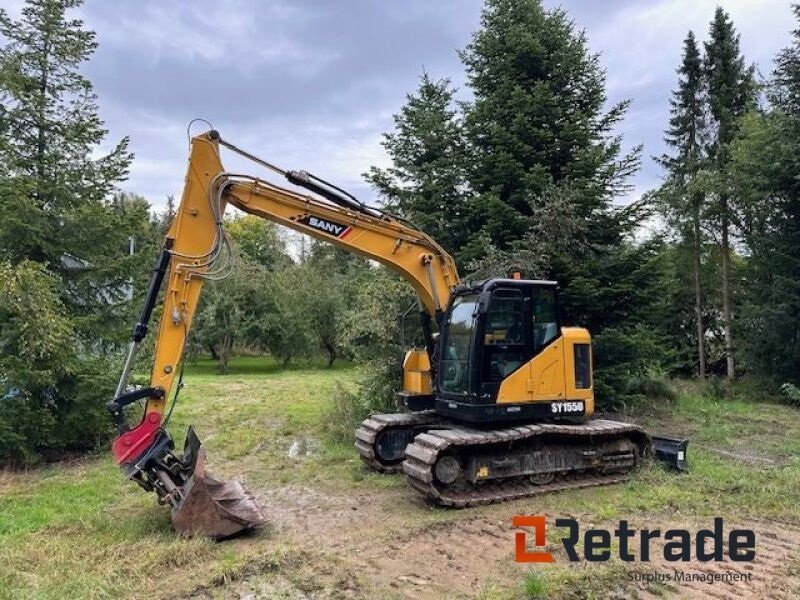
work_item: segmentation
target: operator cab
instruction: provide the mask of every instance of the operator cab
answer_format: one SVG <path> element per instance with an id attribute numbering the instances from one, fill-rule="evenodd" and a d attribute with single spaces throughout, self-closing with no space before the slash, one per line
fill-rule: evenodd
<path id="1" fill-rule="evenodd" d="M 540 280 L 491 279 L 456 287 L 442 323 L 435 383 L 435 408 L 439 413 L 459 419 L 478 422 L 584 416 L 592 410 L 590 339 L 587 330 L 561 327 L 556 282 Z M 575 369 L 566 369 L 564 364 L 573 364 Z"/>

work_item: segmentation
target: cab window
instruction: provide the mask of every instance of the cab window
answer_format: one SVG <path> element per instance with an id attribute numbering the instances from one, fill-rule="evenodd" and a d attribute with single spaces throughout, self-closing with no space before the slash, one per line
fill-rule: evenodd
<path id="1" fill-rule="evenodd" d="M 442 365 L 440 384 L 442 392 L 457 393 L 462 394 L 468 392 L 470 377 L 470 353 L 472 337 L 474 326 L 474 315 L 478 299 L 477 295 L 459 296 L 454 301 L 445 333 L 446 337 L 441 361 Z"/>
<path id="2" fill-rule="evenodd" d="M 526 324 L 524 295 L 521 290 L 508 290 L 498 289 L 493 292 L 485 319 L 482 367 L 482 381 L 487 382 L 501 381 L 523 364 L 526 360 L 529 334 Z"/>
<path id="3" fill-rule="evenodd" d="M 537 352 L 555 339 L 559 334 L 559 327 L 557 314 L 556 295 L 555 289 L 551 288 L 534 288 L 532 291 L 532 301 L 531 320 L 533 335 L 534 351 Z"/>

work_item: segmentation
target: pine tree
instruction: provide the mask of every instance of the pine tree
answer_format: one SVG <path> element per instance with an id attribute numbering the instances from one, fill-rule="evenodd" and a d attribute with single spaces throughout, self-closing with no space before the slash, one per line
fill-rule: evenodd
<path id="1" fill-rule="evenodd" d="M 586 38 L 561 9 L 545 10 L 539 0 L 488 0 L 482 14 L 482 26 L 462 54 L 475 100 L 467 109 L 465 125 L 471 148 L 470 182 L 477 193 L 486 197 L 494 196 L 507 210 L 501 214 L 496 203 L 484 202 L 487 214 L 476 214 L 476 220 L 490 223 L 484 230 L 496 248 L 507 249 L 528 230 L 530 215 L 546 201 L 553 187 L 567 182 L 574 193 L 576 216 L 595 222 L 600 221 L 615 195 L 625 190 L 625 178 L 638 168 L 638 148 L 628 155 L 620 156 L 621 139 L 611 133 L 629 107 L 627 102 L 618 103 L 605 112 L 605 76 L 597 57 L 588 51 Z M 613 242 L 620 231 L 604 222 L 607 227 L 595 227 L 591 233 L 599 242 Z"/>
<path id="2" fill-rule="evenodd" d="M 655 350 L 662 327 L 658 317 L 662 268 L 654 269 L 658 254 L 651 248 L 626 243 L 634 229 L 638 205 L 619 211 L 612 201 L 628 189 L 627 177 L 638 168 L 640 147 L 623 155 L 621 138 L 613 133 L 629 105 L 623 101 L 606 110 L 605 75 L 597 56 L 589 51 L 586 38 L 561 9 L 545 10 L 538 0 L 488 0 L 482 15 L 482 26 L 462 54 L 475 100 L 466 107 L 465 126 L 470 153 L 469 180 L 476 194 L 476 217 L 469 230 L 489 241 L 485 260 L 474 261 L 483 275 L 502 276 L 504 266 L 521 265 L 526 274 L 558 280 L 562 288 L 561 305 L 565 322 L 588 327 L 596 343 L 596 391 L 602 406 L 616 405 L 630 396 L 629 382 L 666 360 L 666 349 Z"/>
<path id="3" fill-rule="evenodd" d="M 733 314 L 731 280 L 731 244 L 730 237 L 733 217 L 727 172 L 730 144 L 736 135 L 741 117 L 753 102 L 755 93 L 753 67 L 746 67 L 739 48 L 739 37 L 730 18 L 722 8 L 718 7 L 710 27 L 710 39 L 705 44 L 704 71 L 708 89 L 708 102 L 714 134 L 709 145 L 709 153 L 719 178 L 718 203 L 717 209 L 719 224 L 722 280 L 721 289 L 727 376 L 731 380 L 735 375 L 733 328 Z"/>
<path id="4" fill-rule="evenodd" d="M 667 200 L 665 210 L 667 218 L 676 228 L 691 249 L 692 285 L 694 292 L 694 311 L 699 378 L 704 379 L 706 372 L 705 329 L 703 320 L 702 257 L 703 238 L 702 221 L 705 200 L 703 191 L 694 184 L 704 160 L 705 108 L 703 65 L 694 34 L 690 31 L 685 39 L 681 66 L 678 71 L 679 82 L 670 102 L 671 116 L 665 140 L 674 151 L 674 155 L 663 155 L 659 161 L 668 169 L 669 182 L 662 189 L 663 195 Z"/>
<path id="5" fill-rule="evenodd" d="M 95 49 L 94 34 L 67 14 L 81 3 L 76 0 L 27 0 L 19 19 L 13 19 L 0 8 L 0 212 L 0 269 L 8 281 L 21 284 L 0 312 L 0 347 L 9 348 L 17 359 L 1 368 L 0 393 L 5 405 L 0 414 L 0 430 L 21 432 L 12 446 L 0 439 L 0 460 L 24 456 L 31 461 L 43 447 L 86 449 L 111 433 L 103 405 L 113 391 L 106 351 L 126 338 L 131 304 L 128 300 L 132 281 L 135 289 L 144 289 L 135 275 L 142 275 L 153 265 L 148 250 L 129 257 L 129 237 L 153 239 L 147 204 L 140 198 L 112 194 L 115 186 L 126 174 L 131 157 L 124 138 L 108 155 L 94 158 L 106 133 L 100 120 L 91 84 L 79 70 Z M 19 341 L 14 325 L 30 309 L 48 318 L 42 321 L 35 319 L 22 329 L 42 330 L 47 336 L 65 343 L 54 352 L 41 352 L 36 361 L 25 361 L 25 352 L 12 350 Z"/>
<path id="6" fill-rule="evenodd" d="M 28 0 L 18 21 L 0 9 L 0 37 L 6 41 L 0 52 L 0 166 L 0 257 L 13 263 L 28 259 L 43 264 L 63 279 L 62 296 L 72 314 L 92 320 L 98 304 L 111 305 L 98 299 L 118 300 L 131 274 L 132 261 L 127 258 L 128 235 L 125 228 L 131 215 L 115 208 L 110 198 L 115 185 L 126 176 L 131 157 L 127 138 L 122 139 L 110 153 L 97 159 L 92 157 L 107 133 L 100 118 L 92 85 L 78 70 L 97 48 L 93 32 L 85 30 L 81 21 L 69 18 L 67 13 L 80 5 L 80 0 Z"/>
<path id="7" fill-rule="evenodd" d="M 395 118 L 395 131 L 384 135 L 383 145 L 392 161 L 392 166 L 386 169 L 372 168 L 365 176 L 385 199 L 386 207 L 420 227 L 457 257 L 467 242 L 465 228 L 459 224 L 465 219 L 466 194 L 464 176 L 464 157 L 461 126 L 453 100 L 454 91 L 447 79 L 435 80 L 424 72 L 417 92 L 407 95 L 407 101 Z"/>
<path id="8" fill-rule="evenodd" d="M 737 329 L 748 367 L 779 384 L 789 381 L 800 385 L 800 244 L 800 81 L 800 29 L 794 29 L 791 45 L 780 52 L 776 58 L 776 66 L 769 88 L 770 107 L 766 113 L 752 111 L 743 121 L 731 149 L 731 173 L 739 212 L 743 215 L 742 235 L 749 255 L 745 268 L 748 284 L 743 291 Z M 795 17 L 800 21 L 800 6 L 794 6 Z"/>
<path id="9" fill-rule="evenodd" d="M 770 91 L 770 99 L 772 103 L 785 113 L 793 115 L 800 115 L 800 27 L 792 31 L 792 45 L 780 51 L 776 58 L 776 66 L 772 79 L 772 85 Z M 796 19 L 800 22 L 800 4 L 794 4 L 792 8 Z"/>

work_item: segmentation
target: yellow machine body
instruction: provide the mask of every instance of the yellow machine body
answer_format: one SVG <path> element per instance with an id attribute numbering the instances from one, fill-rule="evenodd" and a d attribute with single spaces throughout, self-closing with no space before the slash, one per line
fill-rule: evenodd
<path id="1" fill-rule="evenodd" d="M 412 349 L 406 352 L 403 364 L 403 390 L 406 394 L 413 395 L 431 395 L 433 389 L 431 375 L 431 368 L 429 356 L 427 350 Z"/>
<path id="2" fill-rule="evenodd" d="M 500 386 L 497 397 L 497 404 L 516 403 L 527 403 L 561 401 L 583 401 L 585 408 L 584 416 L 591 415 L 594 411 L 593 382 L 591 378 L 591 361 L 588 368 L 589 386 L 584 381 L 582 388 L 576 380 L 576 369 L 569 367 L 576 364 L 575 348 L 578 344 L 591 345 L 591 338 L 589 332 L 583 328 L 571 327 L 561 327 L 561 334 L 532 359 L 505 379 Z"/>

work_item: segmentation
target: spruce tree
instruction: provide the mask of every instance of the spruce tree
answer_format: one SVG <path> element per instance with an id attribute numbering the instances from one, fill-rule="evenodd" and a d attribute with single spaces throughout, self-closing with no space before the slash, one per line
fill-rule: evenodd
<path id="1" fill-rule="evenodd" d="M 691 253 L 692 286 L 694 293 L 694 314 L 699 378 L 704 379 L 706 372 L 705 329 L 703 318 L 702 259 L 703 237 L 702 222 L 705 199 L 704 194 L 697 184 L 696 179 L 704 161 L 705 109 L 704 79 L 702 61 L 694 34 L 690 31 L 685 39 L 681 66 L 678 70 L 679 78 L 678 88 L 674 91 L 670 103 L 671 116 L 665 138 L 666 143 L 673 149 L 673 154 L 661 156 L 660 162 L 668 169 L 668 182 L 662 189 L 660 196 L 666 199 L 665 210 L 667 219 L 678 231 Z"/>
<path id="2" fill-rule="evenodd" d="M 383 145 L 392 161 L 392 166 L 386 169 L 372 167 L 365 176 L 384 198 L 386 207 L 420 227 L 456 256 L 468 242 L 464 226 L 466 194 L 464 178 L 464 153 L 460 120 L 457 115 L 449 80 L 435 80 L 424 72 L 417 92 L 407 95 L 407 102 L 395 116 L 395 131 L 384 135 Z"/>
<path id="3" fill-rule="evenodd" d="M 585 36 L 561 9 L 545 10 L 539 0 L 487 0 L 482 14 L 481 27 L 462 54 L 475 100 L 467 109 L 465 123 L 471 149 L 470 182 L 478 194 L 494 198 L 508 209 L 500 213 L 495 204 L 484 202 L 488 213 L 476 215 L 476 221 L 490 223 L 484 230 L 494 246 L 502 250 L 510 248 L 529 228 L 529 218 L 547 199 L 553 186 L 568 183 L 573 193 L 576 215 L 597 224 L 615 196 L 625 188 L 625 178 L 638 167 L 638 149 L 622 157 L 620 150 L 621 139 L 612 133 L 628 107 L 628 102 L 617 103 L 606 112 L 605 75 L 597 56 L 589 52 Z M 611 223 L 594 229 L 595 240 L 614 243 L 619 231 Z"/>
<path id="4" fill-rule="evenodd" d="M 107 134 L 99 115 L 92 85 L 79 70 L 96 48 L 95 33 L 84 29 L 81 20 L 71 19 L 68 13 L 80 5 L 80 0 L 27 0 L 17 21 L 0 8 L 0 37 L 5 41 L 0 51 L 0 216 L 0 258 L 15 263 L 28 259 L 43 264 L 63 280 L 62 297 L 71 313 L 79 317 L 78 330 L 86 331 L 108 318 L 131 276 L 134 263 L 127 255 L 129 229 L 147 218 L 146 211 L 134 214 L 114 205 L 111 198 L 115 185 L 126 176 L 131 157 L 127 138 L 122 139 L 111 152 L 96 159 L 93 155 Z"/>
<path id="5" fill-rule="evenodd" d="M 733 308 L 731 274 L 731 229 L 734 218 L 731 202 L 727 169 L 729 157 L 729 147 L 735 136 L 742 116 L 754 100 L 755 90 L 752 66 L 747 67 L 739 48 L 739 37 L 730 18 L 722 8 L 718 7 L 710 27 L 709 39 L 705 44 L 704 72 L 708 89 L 708 105 L 714 134 L 710 140 L 709 152 L 719 180 L 717 211 L 721 259 L 721 290 L 727 377 L 731 380 L 735 375 L 733 328 Z"/>
<path id="6" fill-rule="evenodd" d="M 774 105 L 787 114 L 796 116 L 800 115 L 800 25 L 792 31 L 792 42 L 790 46 L 780 51 L 775 60 L 776 64 L 772 79 L 772 85 L 770 89 L 770 100 Z M 800 22 L 800 4 L 793 4 L 792 9 L 796 19 Z"/>
<path id="7" fill-rule="evenodd" d="M 767 113 L 752 111 L 743 121 L 731 150 L 731 171 L 738 211 L 743 215 L 742 237 L 749 253 L 745 268 L 748 285 L 743 289 L 737 328 L 744 358 L 750 369 L 778 384 L 789 382 L 800 385 L 800 211 L 800 47 L 800 29 L 794 29 L 791 44 L 777 55 L 774 73 L 768 89 L 770 104 Z M 794 6 L 795 17 L 800 21 L 800 7 Z"/>
<path id="8" fill-rule="evenodd" d="M 151 250 L 140 245 L 154 239 L 148 205 L 142 198 L 113 194 L 115 186 L 126 174 L 131 157 L 123 138 L 110 153 L 97 158 L 97 149 L 107 134 L 99 117 L 92 85 L 79 71 L 96 47 L 93 33 L 68 14 L 81 4 L 76 0 L 27 0 L 17 20 L 0 8 L 0 267 L 10 292 L 0 313 L 0 347 L 10 350 L 11 363 L 3 365 L 0 388 L 5 407 L 0 413 L 0 431 L 17 432 L 11 445 L 8 436 L 0 435 L 0 459 L 34 459 L 44 447 L 82 449 L 90 447 L 111 433 L 104 405 L 113 392 L 107 352 L 127 337 L 132 303 L 128 302 L 132 283 L 136 294 L 144 290 L 143 277 L 152 264 Z M 46 352 L 35 351 L 36 360 L 26 360 L 26 351 L 14 349 L 25 340 L 16 333 L 36 330 L 46 338 Z M 135 237 L 141 252 L 129 257 L 129 237 Z M 32 310 L 44 319 L 21 318 Z M 14 324 L 27 323 L 20 331 Z M 53 340 L 59 345 L 50 352 Z"/>
<path id="9" fill-rule="evenodd" d="M 477 196 L 472 205 L 483 208 L 470 229 L 489 241 L 488 260 L 476 261 L 483 275 L 502 276 L 504 266 L 521 265 L 528 276 L 557 279 L 562 287 L 561 304 L 565 322 L 589 328 L 595 341 L 596 390 L 600 405 L 611 406 L 629 400 L 631 379 L 644 375 L 649 366 L 659 365 L 668 353 L 656 343 L 661 331 L 658 287 L 664 284 L 655 246 L 634 246 L 627 243 L 634 229 L 638 205 L 620 210 L 612 201 L 628 190 L 627 177 L 638 168 L 640 147 L 625 155 L 621 151 L 622 139 L 614 133 L 629 104 L 623 101 L 606 110 L 605 74 L 596 55 L 589 51 L 586 37 L 561 9 L 545 10 L 538 0 L 488 0 L 482 14 L 482 26 L 462 55 L 475 100 L 466 106 L 465 126 L 470 151 L 469 180 Z"/>

